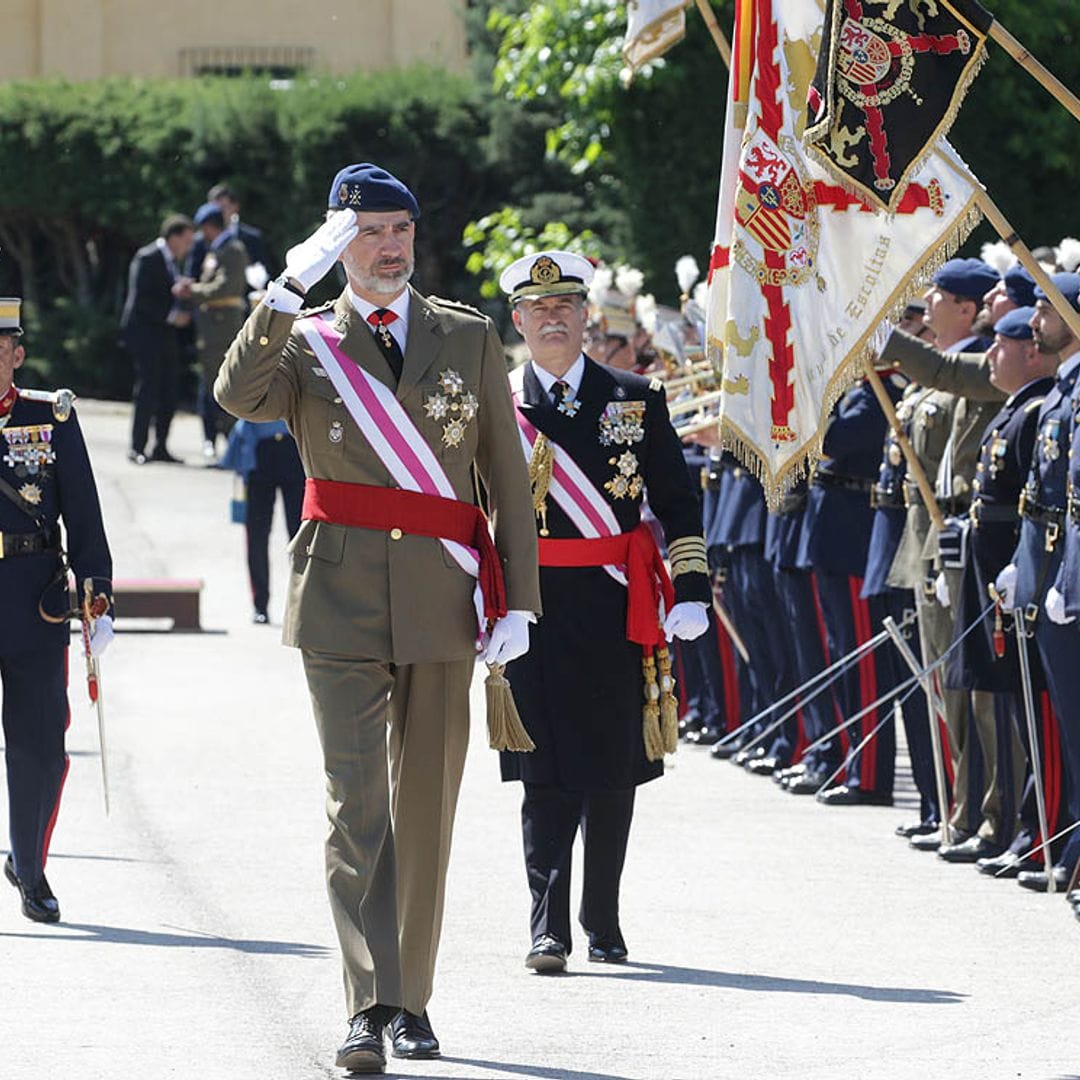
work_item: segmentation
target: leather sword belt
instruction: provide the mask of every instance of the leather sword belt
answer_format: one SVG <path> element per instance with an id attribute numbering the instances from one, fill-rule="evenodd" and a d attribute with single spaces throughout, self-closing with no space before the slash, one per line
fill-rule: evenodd
<path id="1" fill-rule="evenodd" d="M 245 300 L 239 297 L 228 297 L 208 300 L 203 302 L 202 306 L 208 310 L 225 309 L 244 309 L 247 307 Z"/>
<path id="2" fill-rule="evenodd" d="M 1065 521 L 1065 510 L 1059 507 L 1052 507 L 1038 502 L 1032 497 L 1030 488 L 1025 488 L 1021 493 L 1018 504 L 1018 511 L 1021 516 L 1045 527 L 1044 548 L 1047 553 L 1053 552 Z"/>
<path id="3" fill-rule="evenodd" d="M 1019 512 L 1015 504 L 987 504 L 980 499 L 976 499 L 972 504 L 969 510 L 969 516 L 972 523 L 977 527 L 981 524 L 998 523 L 1016 523 L 1019 519 Z"/>
<path id="4" fill-rule="evenodd" d="M 876 483 L 870 490 L 870 503 L 872 508 L 892 508 L 897 509 L 906 507 L 902 490 L 887 488 L 883 488 Z"/>
<path id="5" fill-rule="evenodd" d="M 455 542 L 477 549 L 479 557 L 478 581 L 484 600 L 484 612 L 487 619 L 499 619 L 507 613 L 505 585 L 501 562 L 489 531 L 487 519 L 477 506 L 457 500 L 400 489 L 311 478 L 306 479 L 302 513 L 303 519 L 387 532 L 391 540 L 400 540 L 405 533 Z"/>
<path id="6" fill-rule="evenodd" d="M 54 524 L 43 531 L 24 533 L 0 533 L 0 559 L 58 551 L 60 546 L 60 528 Z"/>
<path id="7" fill-rule="evenodd" d="M 666 644 L 659 620 L 659 602 L 663 598 L 665 610 L 669 612 L 674 605 L 674 589 L 649 525 L 642 522 L 632 530 L 609 537 L 565 539 L 539 538 L 539 564 L 543 567 L 583 567 L 612 565 L 625 567 L 628 581 L 628 596 L 626 630 L 627 639 L 645 647 L 651 647 Z"/>
<path id="8" fill-rule="evenodd" d="M 840 474 L 828 471 L 819 470 L 814 473 L 814 482 L 854 491 L 867 493 L 871 492 L 874 486 L 874 481 L 868 478 Z"/>

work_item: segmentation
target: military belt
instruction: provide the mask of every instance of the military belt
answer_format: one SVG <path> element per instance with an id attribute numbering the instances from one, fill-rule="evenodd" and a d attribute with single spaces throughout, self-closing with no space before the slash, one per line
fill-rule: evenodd
<path id="1" fill-rule="evenodd" d="M 842 488 L 848 490 L 868 493 L 872 491 L 875 483 L 869 478 L 859 477 L 836 473 L 829 471 L 817 470 L 814 476 L 814 482 Z"/>
<path id="2" fill-rule="evenodd" d="M 58 526 L 52 526 L 44 531 L 25 533 L 0 533 L 0 559 L 4 559 L 59 550 L 60 540 L 60 531 Z"/>
<path id="3" fill-rule="evenodd" d="M 976 500 L 972 505 L 969 512 L 971 521 L 977 526 L 984 523 L 1014 523 L 1019 520 L 1019 512 L 1016 506 L 1011 504 L 987 504 L 980 500 Z"/>
<path id="4" fill-rule="evenodd" d="M 941 510 L 950 515 L 962 515 L 969 512 L 969 505 L 966 500 L 955 498 L 948 498 L 936 497 L 935 501 Z M 903 497 L 906 506 L 920 505 L 924 503 L 921 492 L 917 484 L 909 481 L 904 483 Z"/>
<path id="5" fill-rule="evenodd" d="M 870 497 L 870 503 L 872 508 L 904 508 L 905 502 L 902 491 L 889 488 L 884 488 L 876 484 L 871 488 Z"/>
<path id="6" fill-rule="evenodd" d="M 1021 494 L 1018 507 L 1019 514 L 1028 519 L 1038 524 L 1053 525 L 1059 527 L 1064 523 L 1065 511 L 1061 508 L 1042 504 L 1029 497 L 1026 491 Z"/>

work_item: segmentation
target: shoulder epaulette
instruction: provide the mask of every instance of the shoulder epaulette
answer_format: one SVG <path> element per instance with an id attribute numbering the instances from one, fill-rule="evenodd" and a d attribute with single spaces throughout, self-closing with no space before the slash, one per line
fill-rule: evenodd
<path id="1" fill-rule="evenodd" d="M 486 320 L 487 316 L 480 310 L 470 305 L 464 303 L 431 295 L 425 298 L 434 305 Z"/>
<path id="2" fill-rule="evenodd" d="M 657 392 L 663 390 L 664 386 L 663 380 L 658 377 L 654 376 L 649 379 L 649 389 L 654 392 Z"/>
<path id="3" fill-rule="evenodd" d="M 1045 397 L 1038 397 L 1030 400 L 1024 407 L 1024 413 L 1027 414 L 1036 409 L 1044 402 Z"/>

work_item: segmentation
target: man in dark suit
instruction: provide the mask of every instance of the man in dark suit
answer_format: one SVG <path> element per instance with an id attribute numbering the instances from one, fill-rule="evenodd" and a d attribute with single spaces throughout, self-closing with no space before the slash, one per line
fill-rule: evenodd
<path id="1" fill-rule="evenodd" d="M 502 779 L 523 781 L 522 829 L 531 909 L 532 946 L 525 965 L 536 972 L 562 971 L 571 946 L 570 857 L 579 827 L 585 840 L 581 920 L 589 938 L 590 961 L 621 962 L 628 956 L 619 921 L 619 884 L 630 830 L 636 786 L 662 775 L 664 756 L 677 742 L 677 711 L 665 639 L 693 640 L 706 632 L 710 589 L 699 501 L 668 414 L 662 382 L 600 365 L 581 353 L 587 315 L 583 298 L 593 273 L 589 261 L 567 252 L 550 250 L 516 260 L 500 277 L 532 359 L 510 376 L 523 446 L 531 443 L 530 468 L 539 537 L 540 586 L 545 616 L 529 627 L 532 658 L 515 658 L 505 669 L 523 722 L 537 748 L 532 753 L 502 753 Z M 665 535 L 675 585 L 669 580 L 649 527 L 640 519 L 644 495 Z"/>
<path id="2" fill-rule="evenodd" d="M 219 183 L 209 189 L 206 196 L 207 202 L 216 204 L 221 211 L 225 225 L 243 245 L 247 253 L 249 266 L 253 269 L 261 265 L 265 272 L 269 269 L 263 233 L 260 229 L 240 220 L 241 207 L 234 191 L 227 184 Z M 200 277 L 203 261 L 209 249 L 209 240 L 199 235 L 191 251 L 190 262 L 185 272 L 196 281 Z"/>
<path id="3" fill-rule="evenodd" d="M 59 922 L 60 908 L 45 876 L 46 859 L 68 765 L 63 739 L 69 717 L 67 686 L 69 629 L 68 560 L 82 598 L 84 583 L 90 582 L 91 605 L 97 616 L 91 625 L 90 648 L 98 656 L 112 639 L 111 562 L 91 465 L 77 419 L 68 409 L 25 397 L 14 384 L 14 373 L 24 360 L 17 298 L 0 298 L 0 589 L 3 617 L 0 621 L 0 665 L 11 850 L 4 865 L 5 878 L 20 891 L 23 915 L 36 922 Z M 61 518 L 67 547 L 67 561 L 62 547 Z"/>
<path id="4" fill-rule="evenodd" d="M 167 451 L 167 439 L 176 404 L 180 366 L 179 329 L 188 324 L 192 316 L 177 303 L 172 290 L 193 243 L 194 233 L 192 221 L 183 215 L 173 215 L 164 220 L 159 238 L 138 250 L 130 265 L 128 291 L 121 321 L 121 339 L 133 357 L 135 369 L 133 424 L 129 460 L 140 465 L 149 460 L 171 462 L 177 460 Z M 155 427 L 155 447 L 148 459 L 145 450 L 152 419 Z"/>

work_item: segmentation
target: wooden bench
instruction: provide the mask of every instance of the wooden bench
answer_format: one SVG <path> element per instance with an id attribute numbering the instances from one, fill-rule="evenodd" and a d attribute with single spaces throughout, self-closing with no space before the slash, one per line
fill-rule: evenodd
<path id="1" fill-rule="evenodd" d="M 202 579 L 113 579 L 113 596 L 117 619 L 138 618 L 171 618 L 173 630 L 200 631 L 200 597 L 203 584 Z"/>

